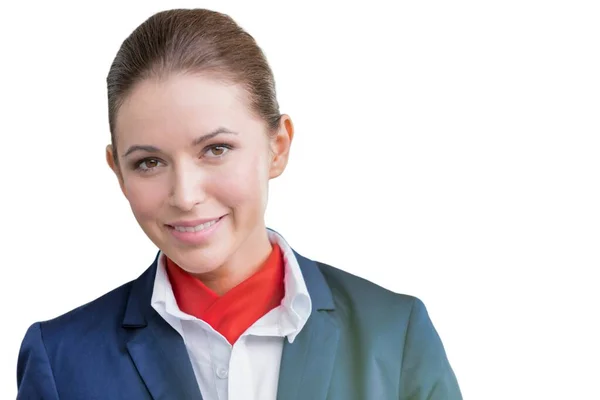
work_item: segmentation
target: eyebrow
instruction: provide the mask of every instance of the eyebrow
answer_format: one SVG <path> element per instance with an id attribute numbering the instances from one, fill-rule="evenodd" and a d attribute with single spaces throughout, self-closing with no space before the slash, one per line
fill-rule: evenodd
<path id="1" fill-rule="evenodd" d="M 220 127 L 215 130 L 211 132 L 201 136 L 197 138 L 192 141 L 191 146 L 193 147 L 197 146 L 218 135 L 223 134 L 232 134 L 237 135 L 237 132 L 228 129 L 223 127 Z M 137 151 L 142 151 L 151 153 L 156 152 L 162 152 L 158 147 L 150 145 L 131 145 L 128 149 L 123 155 L 122 157 L 126 157 L 131 154 Z"/>

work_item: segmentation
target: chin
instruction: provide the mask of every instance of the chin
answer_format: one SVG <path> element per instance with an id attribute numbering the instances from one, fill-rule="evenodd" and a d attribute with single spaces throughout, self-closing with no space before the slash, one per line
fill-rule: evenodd
<path id="1" fill-rule="evenodd" d="M 221 245 L 209 244 L 208 246 L 180 247 L 165 243 L 158 248 L 163 249 L 163 253 L 184 270 L 190 273 L 197 274 L 202 274 L 211 272 L 216 270 L 224 264 L 228 258 L 229 253 L 223 244 L 219 243 Z"/>
<path id="2" fill-rule="evenodd" d="M 216 270 L 225 263 L 226 257 L 222 254 L 212 252 L 208 249 L 197 249 L 178 254 L 178 260 L 174 260 L 181 268 L 190 273 L 195 274 L 203 274 L 212 272 Z"/>

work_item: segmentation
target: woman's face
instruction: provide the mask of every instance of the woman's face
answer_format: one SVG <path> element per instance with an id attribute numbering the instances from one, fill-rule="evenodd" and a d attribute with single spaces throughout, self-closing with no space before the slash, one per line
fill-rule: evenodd
<path id="1" fill-rule="evenodd" d="M 117 114 L 115 123 L 118 166 L 112 161 L 113 147 L 107 146 L 107 160 L 117 175 L 122 189 L 140 226 L 157 247 L 182 268 L 194 274 L 210 274 L 227 265 L 229 269 L 260 261 L 270 250 L 264 222 L 269 180 L 281 174 L 286 166 L 293 130 L 289 117 L 283 116 L 275 136 L 269 136 L 265 122 L 251 112 L 245 92 L 237 85 L 227 84 L 203 75 L 176 74 L 164 79 L 148 79 L 135 85 Z"/>

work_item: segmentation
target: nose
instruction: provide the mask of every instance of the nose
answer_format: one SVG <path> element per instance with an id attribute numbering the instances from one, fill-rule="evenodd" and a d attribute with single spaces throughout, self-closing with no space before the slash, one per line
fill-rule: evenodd
<path id="1" fill-rule="evenodd" d="M 173 181 L 169 200 L 169 204 L 174 207 L 178 208 L 183 211 L 190 211 L 197 205 L 203 203 L 206 199 L 206 193 L 204 187 L 205 178 L 202 171 L 193 167 L 182 167 L 174 170 Z"/>

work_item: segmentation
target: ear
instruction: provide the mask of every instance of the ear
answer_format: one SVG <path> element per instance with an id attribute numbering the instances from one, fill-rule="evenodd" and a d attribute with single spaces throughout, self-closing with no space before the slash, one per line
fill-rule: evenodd
<path id="1" fill-rule="evenodd" d="M 118 180 L 122 193 L 126 196 L 123 179 L 122 175 L 120 171 L 119 166 L 115 161 L 114 153 L 114 149 L 112 145 L 107 145 L 106 149 L 106 153 L 105 155 L 107 163 L 111 169 L 115 174 Z"/>
<path id="2" fill-rule="evenodd" d="M 290 149 L 294 134 L 294 130 L 291 118 L 285 114 L 281 116 L 278 129 L 275 136 L 271 138 L 270 144 L 271 154 L 272 155 L 269 173 L 269 178 L 272 179 L 281 175 L 285 169 L 288 162 Z"/>

